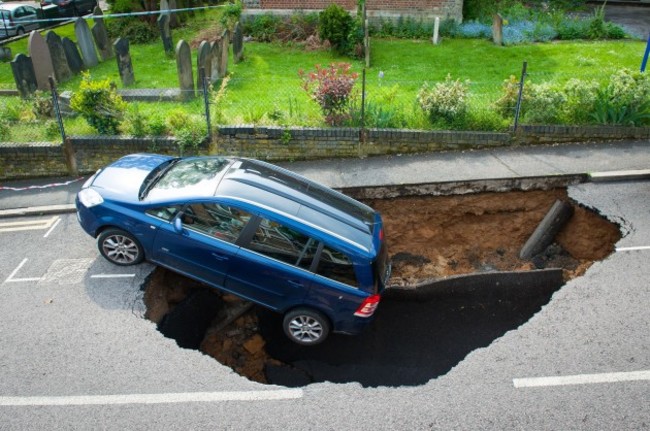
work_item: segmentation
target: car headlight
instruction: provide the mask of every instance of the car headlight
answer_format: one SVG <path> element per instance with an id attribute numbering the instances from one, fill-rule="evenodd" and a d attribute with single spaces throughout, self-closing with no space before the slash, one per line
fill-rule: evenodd
<path id="1" fill-rule="evenodd" d="M 89 188 L 87 189 L 82 189 L 78 194 L 79 201 L 87 208 L 90 208 L 103 203 L 104 201 L 101 195 L 93 189 Z"/>

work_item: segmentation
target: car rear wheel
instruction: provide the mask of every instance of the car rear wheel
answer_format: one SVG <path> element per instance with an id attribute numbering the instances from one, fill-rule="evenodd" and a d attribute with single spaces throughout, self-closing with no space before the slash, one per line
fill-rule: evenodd
<path id="1" fill-rule="evenodd" d="M 285 333 L 290 340 L 300 345 L 311 346 L 321 343 L 327 338 L 330 330 L 330 324 L 327 318 L 321 312 L 306 308 L 298 308 L 288 312 L 285 316 L 283 322 L 283 328 Z"/>
<path id="2" fill-rule="evenodd" d="M 98 247 L 100 252 L 104 258 L 117 265 L 123 266 L 134 265 L 143 261 L 144 257 L 144 252 L 141 245 L 134 236 L 127 232 L 119 229 L 109 229 L 101 233 L 98 239 Z"/>

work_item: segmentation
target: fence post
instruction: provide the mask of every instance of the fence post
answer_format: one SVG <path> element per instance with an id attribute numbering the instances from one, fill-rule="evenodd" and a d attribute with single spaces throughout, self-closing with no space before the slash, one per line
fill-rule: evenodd
<path id="1" fill-rule="evenodd" d="M 650 34 L 649 34 L 646 47 L 645 53 L 642 62 L 640 70 L 641 72 L 645 72 L 647 63 L 648 62 L 648 58 L 650 54 Z"/>
<path id="2" fill-rule="evenodd" d="M 514 128 L 515 133 L 518 127 L 518 123 L 520 114 L 523 91 L 527 67 L 527 62 L 524 61 L 521 75 L 519 87 L 519 92 L 516 107 L 515 113 Z"/>
<path id="3" fill-rule="evenodd" d="M 209 144 L 212 138 L 211 127 L 210 108 L 208 88 L 209 88 L 208 79 L 210 79 L 206 76 L 204 67 L 202 67 L 200 72 L 202 79 L 203 95 L 204 97 L 205 111 L 207 127 L 207 134 L 206 136 Z"/>
<path id="4" fill-rule="evenodd" d="M 364 144 L 366 140 L 365 119 L 365 109 L 366 87 L 366 71 L 365 67 L 362 71 L 362 93 L 361 98 L 360 133 L 360 144 Z"/>
<path id="5" fill-rule="evenodd" d="M 71 143 L 67 137 L 65 131 L 61 112 L 55 82 L 53 77 L 49 75 L 48 79 L 51 90 L 53 108 L 61 136 L 64 158 L 68 172 L 72 175 L 78 175 L 78 170 L 76 160 L 74 156 L 74 150 Z"/>

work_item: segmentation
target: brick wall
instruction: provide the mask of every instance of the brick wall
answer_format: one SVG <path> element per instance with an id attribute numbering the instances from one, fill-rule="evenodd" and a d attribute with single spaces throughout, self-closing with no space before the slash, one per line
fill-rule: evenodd
<path id="1" fill-rule="evenodd" d="M 271 161 L 355 157 L 378 155 L 419 153 L 446 150 L 472 149 L 507 146 L 515 144 L 525 145 L 551 143 L 630 140 L 650 140 L 650 127 L 590 126 L 521 126 L 517 133 L 429 131 L 417 131 L 385 129 L 371 129 L 366 131 L 365 139 L 361 140 L 360 129 L 338 128 L 316 129 L 236 126 L 220 128 L 209 148 L 200 149 L 202 153 L 248 157 Z M 76 164 L 79 173 L 90 173 L 127 154 L 145 152 L 179 155 L 179 148 L 172 139 L 135 139 L 97 136 L 69 138 L 73 156 L 67 165 L 62 144 L 0 144 L 0 180 L 48 176 L 60 176 L 77 173 L 68 171 L 67 166 Z M 194 151 L 185 151 L 185 155 L 192 154 Z"/>
<path id="2" fill-rule="evenodd" d="M 462 21 L 462 14 L 463 0 L 374 0 L 365 2 L 369 18 L 380 16 L 413 16 L 417 18 L 427 19 L 436 16 L 453 18 Z M 247 9 L 259 9 L 272 11 L 277 10 L 320 10 L 324 9 L 333 2 L 354 13 L 357 8 L 357 0 L 245 0 L 244 4 Z"/>

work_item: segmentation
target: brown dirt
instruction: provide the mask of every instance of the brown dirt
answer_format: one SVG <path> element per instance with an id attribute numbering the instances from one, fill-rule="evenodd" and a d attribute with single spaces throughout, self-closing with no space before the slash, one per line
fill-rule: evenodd
<path id="1" fill-rule="evenodd" d="M 612 252 L 620 236 L 617 226 L 591 211 L 577 205 L 568 198 L 566 189 L 557 190 L 481 194 L 441 197 L 411 197 L 369 201 L 368 204 L 382 213 L 393 266 L 391 285 L 413 285 L 421 281 L 461 274 L 492 271 L 524 271 L 542 267 L 563 268 L 566 280 L 582 275 L 594 261 L 602 260 Z M 268 363 L 280 364 L 265 353 L 263 338 L 259 335 L 255 313 L 247 312 L 225 327 L 217 324 L 207 331 L 200 350 L 252 380 L 265 383 L 264 366 Z M 145 292 L 146 317 L 157 323 L 198 284 L 169 271 L 156 270 Z M 541 255 L 528 262 L 518 258 L 519 251 L 558 198 L 574 206 L 574 215 L 556 237 L 556 242 Z M 241 300 L 226 294 L 223 299 L 234 307 L 241 306 Z"/>

